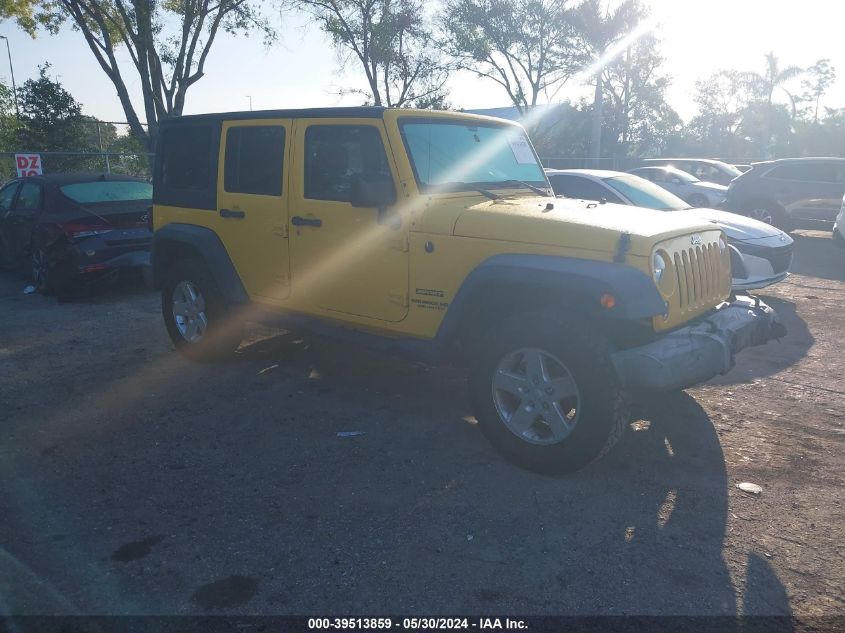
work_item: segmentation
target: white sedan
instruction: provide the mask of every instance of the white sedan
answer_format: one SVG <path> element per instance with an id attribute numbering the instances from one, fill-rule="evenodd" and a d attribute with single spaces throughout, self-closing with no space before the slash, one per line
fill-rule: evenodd
<path id="1" fill-rule="evenodd" d="M 687 173 L 672 167 L 643 167 L 629 171 L 629 173 L 642 177 L 654 183 L 686 201 L 691 206 L 697 208 L 707 207 L 712 208 L 720 206 L 726 198 L 727 186 L 702 181 Z"/>
<path id="2" fill-rule="evenodd" d="M 546 174 L 555 193 L 566 197 L 649 208 L 670 212 L 681 212 L 694 215 L 698 219 L 715 223 L 724 231 L 732 250 L 731 257 L 733 277 L 732 284 L 734 290 L 741 291 L 764 288 L 786 278 L 792 261 L 793 241 L 787 234 L 773 226 L 748 217 L 714 209 L 692 209 L 688 203 L 651 182 L 632 174 L 600 170 L 562 170 L 546 169 Z M 840 226 L 845 227 L 844 217 Z"/>

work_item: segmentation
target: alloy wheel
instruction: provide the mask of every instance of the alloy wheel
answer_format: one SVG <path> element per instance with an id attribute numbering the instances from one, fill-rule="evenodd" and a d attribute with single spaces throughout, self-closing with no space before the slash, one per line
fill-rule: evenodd
<path id="1" fill-rule="evenodd" d="M 180 334 L 187 342 L 196 343 L 201 340 L 208 328 L 208 319 L 206 311 L 206 302 L 199 288 L 190 281 L 180 281 L 174 288 L 172 296 L 172 315 L 177 328 Z"/>
<path id="2" fill-rule="evenodd" d="M 580 392 L 574 377 L 562 361 L 547 351 L 534 348 L 523 348 L 510 353 L 499 362 L 492 379 L 492 396 L 499 417 L 508 429 L 523 440 L 533 444 L 548 445 L 560 443 L 573 431 L 579 420 L 581 404 Z"/>

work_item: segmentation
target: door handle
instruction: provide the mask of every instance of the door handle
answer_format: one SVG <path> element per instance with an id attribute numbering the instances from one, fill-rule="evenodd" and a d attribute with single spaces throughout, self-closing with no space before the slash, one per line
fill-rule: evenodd
<path id="1" fill-rule="evenodd" d="M 315 218 L 304 218 L 300 216 L 293 216 L 291 219 L 291 223 L 295 226 L 303 226 L 322 227 L 322 220 Z"/>
<path id="2" fill-rule="evenodd" d="M 245 212 L 241 210 L 233 210 L 223 208 L 225 209 L 220 209 L 219 214 L 221 217 L 226 218 L 243 219 L 245 216 Z"/>

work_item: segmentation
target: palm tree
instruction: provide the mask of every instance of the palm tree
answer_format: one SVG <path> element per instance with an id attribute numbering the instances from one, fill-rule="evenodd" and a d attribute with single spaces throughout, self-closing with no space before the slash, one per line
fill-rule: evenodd
<path id="1" fill-rule="evenodd" d="M 612 11 L 605 4 L 604 0 L 586 0 L 576 11 L 576 19 L 583 43 L 592 55 L 593 63 L 598 62 L 607 51 L 629 33 L 644 16 L 646 12 L 638 0 L 625 0 Z M 601 156 L 601 134 L 603 110 L 603 72 L 606 64 L 599 64 L 595 71 L 595 86 L 591 141 L 591 157 L 597 164 Z"/>
<path id="2" fill-rule="evenodd" d="M 790 100 L 793 119 L 796 115 L 796 105 L 794 96 L 783 85 L 802 74 L 805 70 L 796 66 L 791 66 L 781 69 L 778 59 L 772 51 L 765 55 L 766 65 L 764 73 L 749 72 L 745 74 L 751 85 L 756 85 L 760 87 L 767 100 L 766 131 L 766 143 L 770 144 L 772 139 L 773 99 L 774 94 L 777 89 L 782 90 Z"/>

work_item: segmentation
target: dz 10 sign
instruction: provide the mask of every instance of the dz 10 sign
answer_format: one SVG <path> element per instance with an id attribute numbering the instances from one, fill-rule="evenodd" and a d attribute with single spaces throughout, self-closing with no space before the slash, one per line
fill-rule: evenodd
<path id="1" fill-rule="evenodd" d="M 17 176 L 20 177 L 42 175 L 42 164 L 40 154 L 15 154 L 15 158 L 17 170 Z"/>

